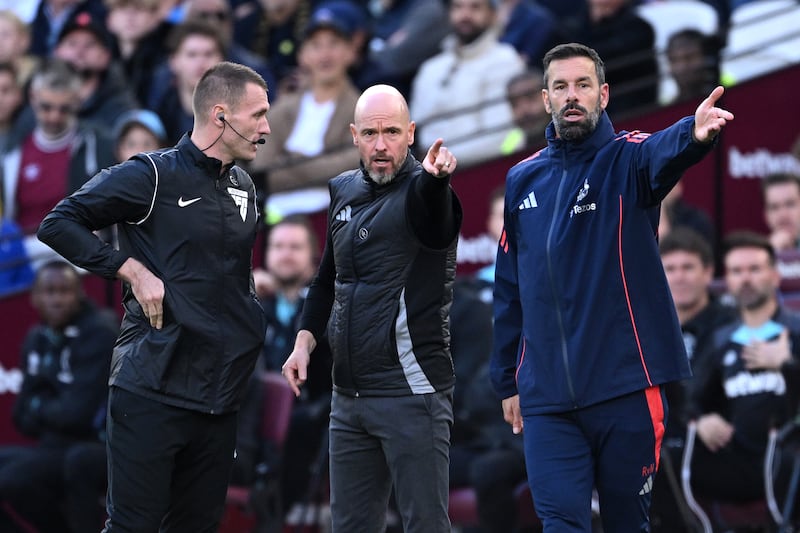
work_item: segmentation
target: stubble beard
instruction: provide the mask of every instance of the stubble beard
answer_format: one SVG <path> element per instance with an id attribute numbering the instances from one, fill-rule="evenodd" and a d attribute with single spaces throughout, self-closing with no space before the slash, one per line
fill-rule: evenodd
<path id="1" fill-rule="evenodd" d="M 304 285 L 304 276 L 302 272 L 293 271 L 287 274 L 280 275 L 276 275 L 275 278 L 277 286 L 284 290 L 290 288 Z"/>
<path id="2" fill-rule="evenodd" d="M 740 288 L 740 289 L 735 296 L 735 300 L 740 308 L 749 311 L 755 311 L 766 305 L 770 300 L 770 295 L 765 293 L 760 293 L 754 288 L 747 286 Z"/>

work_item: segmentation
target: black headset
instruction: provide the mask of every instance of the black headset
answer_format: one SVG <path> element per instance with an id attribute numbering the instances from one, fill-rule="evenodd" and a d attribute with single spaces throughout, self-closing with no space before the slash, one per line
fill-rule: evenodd
<path id="1" fill-rule="evenodd" d="M 253 144 L 263 145 L 266 141 L 263 137 L 255 141 L 251 141 L 246 137 L 242 135 L 227 121 L 223 112 L 221 112 L 216 115 L 217 119 L 223 122 L 224 125 L 230 126 L 232 130 L 241 138 Z"/>

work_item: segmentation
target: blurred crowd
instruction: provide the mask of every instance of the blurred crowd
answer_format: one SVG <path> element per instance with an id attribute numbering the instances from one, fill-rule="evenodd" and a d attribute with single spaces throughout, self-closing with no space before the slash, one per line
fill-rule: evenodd
<path id="1" fill-rule="evenodd" d="M 732 10 L 745 2 L 695 1 L 698 18 L 671 24 L 667 42 L 662 28 L 641 8 L 666 3 L 635 0 L 310 0 L 41 0 L 34 11 L 27 3 L 0 11 L 0 142 L 4 233 L 21 235 L 19 255 L 33 262 L 34 269 L 49 257 L 47 249 L 29 237 L 41 219 L 59 198 L 76 190 L 98 170 L 125 159 L 129 153 L 172 145 L 192 128 L 191 93 L 204 70 L 224 59 L 249 65 L 262 75 L 270 88 L 272 136 L 249 168 L 270 219 L 297 212 L 313 212 L 325 207 L 325 197 L 318 192 L 333 175 L 358 164 L 349 126 L 356 95 L 376 82 L 394 85 L 406 96 L 417 125 L 416 145 L 426 146 L 443 134 L 463 167 L 544 145 L 543 129 L 550 118 L 541 104 L 541 57 L 558 42 L 577 41 L 595 48 L 606 63 L 608 81 L 616 90 L 609 112 L 612 120 L 640 113 L 666 103 L 700 98 L 721 79 L 720 59 Z M 22 268 L 20 284 L 30 283 L 31 275 Z"/>

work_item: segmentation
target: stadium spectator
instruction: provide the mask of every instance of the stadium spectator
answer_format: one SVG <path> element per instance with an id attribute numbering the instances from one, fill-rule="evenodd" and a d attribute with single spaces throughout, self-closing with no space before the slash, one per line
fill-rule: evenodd
<path id="1" fill-rule="evenodd" d="M 13 138 L 13 132 L 15 123 L 24 102 L 23 90 L 15 68 L 11 63 L 0 63 L 0 154 L 4 154 L 14 143 Z M 2 167 L 0 167 L 0 177 L 2 177 Z"/>
<path id="2" fill-rule="evenodd" d="M 503 228 L 504 198 L 505 190 L 504 186 L 499 186 L 492 191 L 489 197 L 489 210 L 486 222 L 486 228 L 488 235 L 492 238 L 495 243 L 498 243 L 502 235 Z M 495 265 L 494 261 L 489 265 L 485 266 L 475 273 L 475 277 L 493 286 L 495 274 Z"/>
<path id="3" fill-rule="evenodd" d="M 167 132 L 167 139 L 170 144 L 175 143 L 187 132 L 193 129 L 192 96 L 196 85 L 207 70 L 224 59 L 224 44 L 218 31 L 208 23 L 196 20 L 190 20 L 175 26 L 170 33 L 168 44 L 169 53 L 168 64 L 174 80 L 157 102 L 151 102 L 148 106 L 160 116 Z"/>
<path id="4" fill-rule="evenodd" d="M 0 451 L 0 500 L 7 505 L 0 506 L 0 530 L 5 531 L 23 531 L 13 518 L 20 518 L 37 527 L 41 533 L 63 533 L 66 529 L 59 505 L 70 488 L 63 484 L 62 471 L 66 450 L 74 443 L 95 441 L 101 428 L 99 424 L 106 404 L 108 377 L 112 352 L 117 332 L 116 318 L 99 310 L 84 296 L 79 275 L 68 263 L 57 261 L 44 264 L 37 272 L 31 295 L 31 301 L 41 321 L 29 331 L 22 346 L 20 365 L 24 378 L 13 408 L 13 423 L 20 432 L 36 440 L 36 445 Z M 93 525 L 97 529 L 102 525 L 98 522 Z"/>
<path id="5" fill-rule="evenodd" d="M 25 86 L 30 77 L 37 67 L 40 59 L 29 52 L 31 41 L 31 30 L 12 10 L 0 10 L 0 64 L 6 63 L 12 65 L 16 70 L 20 86 Z"/>
<path id="6" fill-rule="evenodd" d="M 234 40 L 234 24 L 231 4 L 229 0 L 187 0 L 186 7 L 185 20 L 201 20 L 215 27 L 218 31 L 224 46 L 226 61 L 242 64 L 251 68 L 261 75 L 269 87 L 271 101 L 276 103 L 278 94 L 277 80 L 269 64 L 263 56 L 263 51 L 253 52 Z"/>
<path id="7" fill-rule="evenodd" d="M 734 320 L 737 314 L 732 307 L 722 304 L 711 288 L 715 264 L 711 246 L 704 237 L 689 228 L 676 228 L 660 239 L 659 250 L 680 325 L 686 351 L 692 368 L 702 366 L 704 357 L 710 356 L 713 331 Z M 686 509 L 682 507 L 682 493 L 679 480 L 687 418 L 686 403 L 690 380 L 668 383 L 665 388 L 669 412 L 662 450 L 663 470 L 654 483 L 650 518 L 652 531 L 668 533 L 688 528 Z"/>
<path id="8" fill-rule="evenodd" d="M 122 115 L 114 126 L 113 137 L 115 144 L 115 154 L 117 162 L 124 162 L 139 153 L 153 151 L 167 146 L 166 131 L 158 115 L 147 109 L 135 109 Z"/>
<path id="9" fill-rule="evenodd" d="M 542 95 L 543 83 L 543 73 L 537 68 L 530 68 L 514 76 L 509 80 L 506 86 L 506 97 L 511 107 L 513 122 L 515 127 L 511 130 L 503 141 L 501 149 L 501 153 L 505 155 L 523 150 L 540 149 L 545 143 L 545 129 L 551 118 L 549 113 L 547 113 Z"/>
<path id="10" fill-rule="evenodd" d="M 614 98 L 610 100 L 607 111 L 612 120 L 625 114 L 643 110 L 658 103 L 659 70 L 654 46 L 655 40 L 654 30 L 647 21 L 637 15 L 634 6 L 634 0 L 587 0 L 583 26 L 571 38 L 596 50 L 605 63 L 608 83 L 615 88 Z"/>
<path id="11" fill-rule="evenodd" d="M 315 5 L 316 0 L 246 0 L 238 3 L 235 8 L 236 15 L 234 24 L 233 37 L 238 43 L 257 54 L 265 57 L 278 83 L 277 93 L 292 92 L 298 88 L 293 73 L 297 66 L 297 51 L 302 40 L 304 30 Z"/>
<path id="12" fill-rule="evenodd" d="M 279 372 L 292 348 L 309 283 L 315 274 L 319 252 L 316 235 L 308 220 L 300 216 L 289 216 L 272 226 L 269 231 L 265 260 L 266 270 L 256 269 L 254 273 L 255 285 L 264 309 L 267 325 L 264 346 L 256 369 Z M 331 356 L 327 341 L 323 338 L 315 350 L 309 368 L 310 380 L 294 404 L 282 461 L 291 467 L 282 470 L 281 483 L 284 509 L 288 510 L 304 496 L 310 479 L 311 469 L 326 431 L 331 395 Z M 261 449 L 258 437 L 261 417 L 255 417 L 250 425 L 242 424 L 239 430 L 239 442 L 251 443 L 249 447 L 236 444 L 241 456 L 239 476 L 252 479 L 257 462 L 270 459 L 256 454 L 268 452 Z"/>
<path id="13" fill-rule="evenodd" d="M 460 164 L 468 166 L 499 156 L 504 139 L 512 127 L 511 109 L 505 95 L 506 85 L 511 77 L 524 70 L 525 64 L 511 45 L 499 42 L 496 27 L 496 6 L 492 0 L 452 0 L 449 7 L 449 16 L 452 32 L 446 39 L 443 52 L 425 61 L 414 78 L 409 108 L 417 123 L 417 140 L 420 147 L 430 146 L 436 138 L 447 134 L 452 151 L 458 154 Z"/>
<path id="14" fill-rule="evenodd" d="M 353 143 L 350 124 L 359 94 L 348 76 L 348 69 L 352 62 L 355 54 L 352 39 L 353 26 L 328 7 L 322 6 L 313 13 L 298 52 L 298 60 L 307 80 L 302 90 L 284 95 L 270 110 L 272 128 L 271 140 L 256 157 L 252 165 L 253 174 L 264 173 L 268 194 L 312 187 L 324 187 L 331 177 L 356 165 L 358 161 L 358 151 Z"/>
<path id="15" fill-rule="evenodd" d="M 315 273 L 319 253 L 316 235 L 308 220 L 300 216 L 289 216 L 270 227 L 264 261 L 266 269 L 254 269 L 254 280 L 256 291 L 260 298 L 269 324 L 266 331 L 266 337 L 261 359 L 265 370 L 279 371 L 292 347 L 296 333 L 296 326 L 308 286 Z"/>
<path id="16" fill-rule="evenodd" d="M 94 18 L 103 21 L 106 11 L 102 0 L 37 0 L 38 5 L 35 16 L 30 24 L 31 30 L 31 38 L 30 53 L 43 58 L 50 57 L 65 26 L 76 13 L 87 12 Z"/>
<path id="17" fill-rule="evenodd" d="M 712 332 L 721 326 L 732 321 L 735 316 L 733 308 L 720 302 L 718 296 L 712 292 L 711 285 L 713 280 L 714 258 L 710 245 L 701 235 L 689 228 L 677 228 L 659 241 L 659 250 L 673 301 L 681 327 L 682 334 L 688 357 L 693 367 L 700 366 L 709 352 Z M 685 419 L 681 402 L 670 402 L 670 416 L 675 415 L 676 424 L 668 425 L 667 436 L 683 437 L 685 433 Z"/>
<path id="18" fill-rule="evenodd" d="M 76 190 L 97 171 L 113 162 L 113 151 L 111 138 L 93 124 L 77 117 L 80 104 L 81 77 L 69 64 L 57 59 L 50 59 L 32 77 L 29 99 L 36 121 L 34 130 L 4 156 L 3 162 L 4 215 L 17 222 L 26 238 L 26 248 L 29 257 L 34 263 L 34 269 L 44 261 L 53 257 L 53 252 L 39 242 L 34 235 L 45 214 L 64 196 Z"/>
<path id="19" fill-rule="evenodd" d="M 122 68 L 127 83 L 134 95 L 139 107 L 147 104 L 148 92 L 153 82 L 155 68 L 166 58 L 165 41 L 171 26 L 164 18 L 160 0 L 105 0 L 108 7 L 107 26 L 114 38 L 113 56 Z"/>
<path id="20" fill-rule="evenodd" d="M 761 184 L 764 207 L 764 216 L 769 232 L 769 239 L 772 246 L 777 253 L 800 248 L 800 177 L 792 174 L 780 173 L 765 176 Z"/>
<path id="21" fill-rule="evenodd" d="M 454 421 L 450 452 L 450 487 L 471 487 L 475 490 L 480 531 L 487 533 L 508 533 L 514 531 L 517 518 L 517 504 L 513 492 L 526 477 L 525 463 L 522 437 L 509 431 L 501 412 L 497 408 L 497 401 L 491 386 L 489 371 L 492 343 L 492 290 L 494 283 L 494 263 L 478 272 L 475 277 L 461 276 L 454 285 L 450 320 L 451 344 L 455 372 L 458 383 L 454 393 Z M 486 222 L 486 231 L 497 241 L 502 233 L 504 197 L 504 187 L 498 187 L 490 195 L 490 212 Z"/>
<path id="22" fill-rule="evenodd" d="M 511 44 L 516 50 L 527 65 L 538 67 L 547 51 L 566 38 L 553 14 L 537 2 L 528 0 L 494 0 L 498 5 L 498 25 L 502 28 L 500 36 L 500 42 Z"/>
<path id="23" fill-rule="evenodd" d="M 24 237 L 19 226 L 5 211 L 4 190 L 0 187 L 0 296 L 27 289 L 33 281 L 34 273 L 25 250 Z M 4 174 L 7 161 L 5 154 L 19 143 L 18 138 L 21 134 L 18 127 L 18 117 L 23 106 L 23 91 L 18 82 L 17 73 L 13 65 L 9 63 L 0 63 L 0 153 L 3 163 L 0 167 L 0 185 L 5 183 Z"/>
<path id="24" fill-rule="evenodd" d="M 374 21 L 370 17 L 367 8 L 356 0 L 323 0 L 315 5 L 314 11 L 324 8 L 330 10 L 336 19 L 340 20 L 346 24 L 350 30 L 350 39 L 354 52 L 354 58 L 348 72 L 351 80 L 357 87 L 360 74 L 366 67 L 367 46 L 370 39 Z"/>
<path id="25" fill-rule="evenodd" d="M 61 504 L 66 524 L 70 533 L 80 533 L 96 531 L 101 527 L 106 516 L 103 503 L 107 488 L 107 464 L 105 422 L 105 408 L 97 418 L 98 439 L 73 444 L 65 451 L 62 467 L 63 482 L 66 489 Z"/>
<path id="26" fill-rule="evenodd" d="M 94 122 L 97 127 L 105 129 L 106 133 L 110 134 L 111 126 L 121 114 L 138 106 L 135 97 L 128 85 L 120 65 L 113 61 L 113 38 L 105 26 L 105 19 L 95 16 L 88 12 L 83 11 L 78 13 L 67 23 L 59 36 L 53 55 L 69 63 L 79 73 L 82 84 L 80 90 L 80 105 L 77 113 L 81 119 Z"/>
<path id="27" fill-rule="evenodd" d="M 363 67 L 359 69 L 356 82 L 362 90 L 374 84 L 383 83 L 394 86 L 409 99 L 413 79 L 423 62 L 440 52 L 441 42 L 450 32 L 447 9 L 441 0 L 383 0 L 379 2 L 371 2 L 369 6 L 373 22 Z"/>
<path id="28" fill-rule="evenodd" d="M 740 232 L 728 236 L 723 245 L 726 289 L 735 299 L 738 309 L 738 320 L 715 331 L 711 348 L 713 352 L 695 371 L 695 376 L 691 382 L 691 413 L 697 417 L 697 440 L 691 464 L 693 493 L 699 498 L 732 502 L 752 501 L 764 497 L 764 457 L 769 429 L 782 425 L 795 411 L 795 406 L 789 406 L 786 374 L 800 359 L 800 317 L 780 306 L 777 297 L 780 276 L 776 268 L 775 252 L 766 238 L 752 233 Z"/>
<path id="29" fill-rule="evenodd" d="M 666 54 L 670 74 L 676 83 L 678 91 L 673 101 L 702 100 L 720 81 L 720 44 L 717 36 L 707 35 L 695 29 L 686 29 L 672 34 L 667 41 Z"/>
<path id="30" fill-rule="evenodd" d="M 686 202 L 683 198 L 683 182 L 679 180 L 662 202 L 661 207 L 658 231 L 660 236 L 666 235 L 673 229 L 680 227 L 688 227 L 704 237 L 713 247 L 716 242 L 716 237 L 714 227 L 709 216 L 705 211 Z"/>

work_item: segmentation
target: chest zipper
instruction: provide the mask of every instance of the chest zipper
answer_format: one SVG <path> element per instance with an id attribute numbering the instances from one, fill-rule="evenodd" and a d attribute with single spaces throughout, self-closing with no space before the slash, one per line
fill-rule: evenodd
<path id="1" fill-rule="evenodd" d="M 569 393 L 574 407 L 577 407 L 576 400 L 569 361 L 567 344 L 562 311 L 558 294 L 551 251 L 552 249 L 552 241 L 555 231 L 555 227 L 558 214 L 561 207 L 561 199 L 565 182 L 567 178 L 566 162 L 562 161 L 563 167 L 561 179 L 558 187 L 556 200 L 547 236 L 546 247 L 547 266 L 558 325 L 561 342 L 561 352 Z"/>

